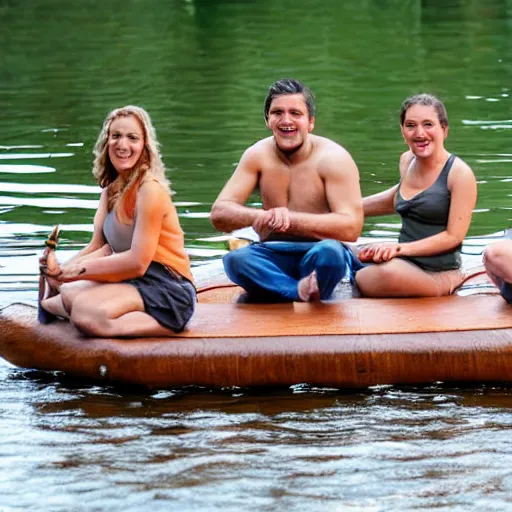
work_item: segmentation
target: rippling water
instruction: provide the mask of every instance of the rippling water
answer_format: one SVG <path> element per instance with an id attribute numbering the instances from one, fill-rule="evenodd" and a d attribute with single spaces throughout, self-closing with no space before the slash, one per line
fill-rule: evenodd
<path id="1" fill-rule="evenodd" d="M 235 389 L 218 392 L 197 389 L 145 392 L 74 384 L 34 372 L 2 370 L 4 387 L 0 410 L 0 427 L 4 433 L 0 442 L 0 491 L 4 510 L 26 510 L 37 506 L 38 510 L 350 510 L 370 511 L 397 510 L 507 510 L 512 501 L 512 454 L 508 442 L 512 427 L 510 391 L 506 388 L 481 386 L 474 389 L 445 388 L 439 384 L 421 388 L 397 389 L 385 386 L 349 394 L 327 389 L 316 390 L 300 384 L 287 390 L 264 391 Z"/>
<path id="2" fill-rule="evenodd" d="M 403 149 L 396 114 L 404 97 L 422 90 L 438 94 L 446 102 L 451 125 L 447 147 L 472 165 L 479 183 L 479 198 L 465 251 L 478 257 L 486 240 L 500 237 L 511 222 L 512 199 L 511 102 L 512 64 L 510 50 L 512 15 L 511 0 L 438 0 L 290 1 L 135 0 L 71 3 L 60 0 L 33 0 L 28 3 L 5 0 L 0 5 L 0 306 L 15 300 L 36 301 L 37 255 L 54 223 L 62 224 L 61 258 L 67 258 L 89 241 L 99 191 L 91 176 L 92 147 L 107 111 L 123 104 L 140 104 L 149 110 L 157 129 L 190 255 L 195 266 L 217 259 L 224 253 L 223 236 L 214 232 L 207 218 L 212 203 L 246 147 L 265 135 L 262 107 L 267 85 L 284 76 L 296 76 L 312 87 L 318 98 L 317 132 L 341 143 L 355 156 L 365 195 L 396 183 L 398 155 Z M 0 360 L 0 512 L 27 510 L 57 511 L 152 510 L 334 510 L 363 511 L 433 510 L 512 510 L 511 451 L 509 447 L 512 395 L 508 387 L 448 388 L 441 383 L 419 388 L 380 387 L 359 392 L 309 388 L 305 383 L 279 390 L 145 390 L 102 387 L 70 381 L 63 376 L 17 369 Z M 396 217 L 368 219 L 363 233 L 368 236 L 396 236 L 399 226 Z"/>

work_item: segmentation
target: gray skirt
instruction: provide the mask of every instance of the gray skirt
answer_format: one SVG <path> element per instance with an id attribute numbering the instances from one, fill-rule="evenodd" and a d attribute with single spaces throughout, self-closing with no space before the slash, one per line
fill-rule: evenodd
<path id="1" fill-rule="evenodd" d="M 145 312 L 155 319 L 163 326 L 176 332 L 183 331 L 194 311 L 197 300 L 195 287 L 190 281 L 157 262 L 152 261 L 143 277 L 122 281 L 136 287 L 142 298 L 144 304 Z"/>

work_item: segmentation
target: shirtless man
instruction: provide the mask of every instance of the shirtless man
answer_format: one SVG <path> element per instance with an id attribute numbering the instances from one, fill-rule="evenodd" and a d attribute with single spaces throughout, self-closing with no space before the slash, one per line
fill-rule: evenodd
<path id="1" fill-rule="evenodd" d="M 273 84 L 269 89 L 264 108 L 265 122 L 273 135 L 254 144 L 245 151 L 237 167 L 212 207 L 210 219 L 216 229 L 227 232 L 252 225 L 262 241 L 228 253 L 223 260 L 228 277 L 247 291 L 250 297 L 267 300 L 329 300 L 336 286 L 349 268 L 352 278 L 357 262 L 350 251 L 342 242 L 353 242 L 360 236 L 363 223 L 362 201 L 357 166 L 347 151 L 331 140 L 311 134 L 315 121 L 315 101 L 312 92 L 295 79 L 282 79 Z M 260 192 L 263 208 L 246 207 L 245 203 L 258 187 Z"/>

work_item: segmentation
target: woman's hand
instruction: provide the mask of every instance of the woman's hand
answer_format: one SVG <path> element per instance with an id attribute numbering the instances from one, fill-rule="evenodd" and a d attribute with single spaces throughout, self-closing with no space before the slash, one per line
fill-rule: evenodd
<path id="1" fill-rule="evenodd" d="M 364 263 L 380 263 L 388 261 L 403 254 L 402 244 L 391 242 L 385 243 L 376 243 L 363 247 L 358 253 L 359 260 Z"/>
<path id="2" fill-rule="evenodd" d="M 86 269 L 83 262 L 77 261 L 62 266 L 60 272 L 55 278 L 62 283 L 66 282 L 70 282 L 78 280 L 86 271 Z"/>

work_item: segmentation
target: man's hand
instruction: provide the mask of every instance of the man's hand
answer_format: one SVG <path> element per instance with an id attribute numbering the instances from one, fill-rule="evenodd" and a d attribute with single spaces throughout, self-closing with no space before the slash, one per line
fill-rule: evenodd
<path id="1" fill-rule="evenodd" d="M 358 257 L 361 262 L 366 263 L 370 262 L 377 263 L 385 262 L 402 255 L 402 248 L 401 244 L 395 243 L 377 243 L 366 246 L 358 252 Z"/>
<path id="2" fill-rule="evenodd" d="M 277 207 L 271 209 L 272 215 L 271 227 L 273 231 L 280 232 L 285 232 L 289 229 L 290 225 L 290 213 L 287 207 Z"/>
<path id="3" fill-rule="evenodd" d="M 252 226 L 254 230 L 258 233 L 262 241 L 268 239 L 273 232 L 282 233 L 286 232 L 290 226 L 290 213 L 287 207 L 277 207 L 263 212 L 254 222 Z"/>

